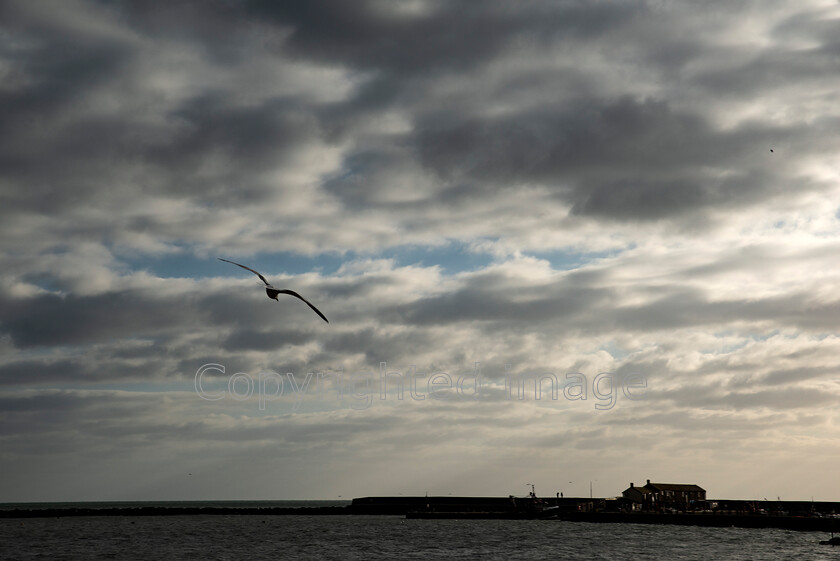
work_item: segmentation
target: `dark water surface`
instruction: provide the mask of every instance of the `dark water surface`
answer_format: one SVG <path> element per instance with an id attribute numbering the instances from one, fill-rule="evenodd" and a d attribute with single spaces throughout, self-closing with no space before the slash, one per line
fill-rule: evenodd
<path id="1" fill-rule="evenodd" d="M 282 516 L 219 515 L 215 516 L 84 517 L 0 519 L 0 559 L 239 559 L 442 559 L 669 560 L 840 560 L 840 548 L 817 545 L 825 534 L 768 529 L 711 528 L 625 524 L 592 524 L 555 521 L 455 520 L 409 520 L 394 516 L 312 516 L 304 515 Z"/>

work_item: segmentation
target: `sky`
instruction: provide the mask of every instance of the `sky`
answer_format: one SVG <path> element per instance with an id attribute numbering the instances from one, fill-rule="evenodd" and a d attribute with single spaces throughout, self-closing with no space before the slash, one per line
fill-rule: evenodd
<path id="1" fill-rule="evenodd" d="M 0 10 L 0 501 L 330 499 L 380 495 L 526 495 L 533 483 L 539 496 L 613 496 L 646 481 L 699 484 L 712 498 L 840 501 L 840 135 L 840 4 L 833 0 L 443 2 L 430 0 L 340 2 L 7 0 Z M 258 269 L 275 287 L 296 290 L 326 315 L 327 324 L 295 297 L 268 300 L 258 277 L 217 257 Z"/>

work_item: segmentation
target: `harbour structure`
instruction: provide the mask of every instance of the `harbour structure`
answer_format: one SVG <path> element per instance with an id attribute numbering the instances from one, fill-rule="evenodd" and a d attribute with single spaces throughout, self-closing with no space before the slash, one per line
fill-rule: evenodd
<path id="1" fill-rule="evenodd" d="M 622 496 L 632 504 L 633 510 L 654 511 L 662 511 L 669 509 L 684 511 L 689 510 L 699 510 L 706 507 L 706 490 L 695 484 L 667 483 L 653 483 L 648 479 L 645 486 L 636 487 L 632 481 L 629 488 L 622 492 Z"/>

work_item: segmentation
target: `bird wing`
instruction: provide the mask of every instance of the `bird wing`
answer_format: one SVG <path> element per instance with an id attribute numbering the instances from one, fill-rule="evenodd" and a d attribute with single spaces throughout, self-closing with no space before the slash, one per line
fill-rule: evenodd
<path id="1" fill-rule="evenodd" d="M 256 271 L 244 265 L 227 260 L 226 259 L 218 258 L 219 260 L 233 264 L 238 266 L 251 272 L 255 274 L 263 281 L 266 286 L 273 288 L 263 275 Z"/>
<path id="2" fill-rule="evenodd" d="M 285 289 L 277 290 L 278 294 L 279 293 L 290 295 L 296 297 L 304 302 L 317 314 L 326 322 L 329 323 L 329 320 L 325 317 L 323 313 L 307 300 L 299 294 L 291 290 Z"/>

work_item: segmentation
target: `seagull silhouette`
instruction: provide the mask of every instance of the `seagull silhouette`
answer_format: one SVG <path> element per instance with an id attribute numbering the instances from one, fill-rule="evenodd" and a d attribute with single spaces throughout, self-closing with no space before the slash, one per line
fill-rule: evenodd
<path id="1" fill-rule="evenodd" d="M 279 301 L 277 296 L 280 294 L 285 294 L 293 296 L 303 301 L 317 314 L 326 322 L 329 323 L 329 320 L 325 317 L 323 313 L 307 300 L 299 294 L 291 290 L 285 289 L 278 289 L 272 286 L 265 278 L 262 274 L 244 265 L 220 258 L 218 258 L 219 260 L 236 265 L 257 275 L 266 286 L 265 290 L 269 298 Z"/>

